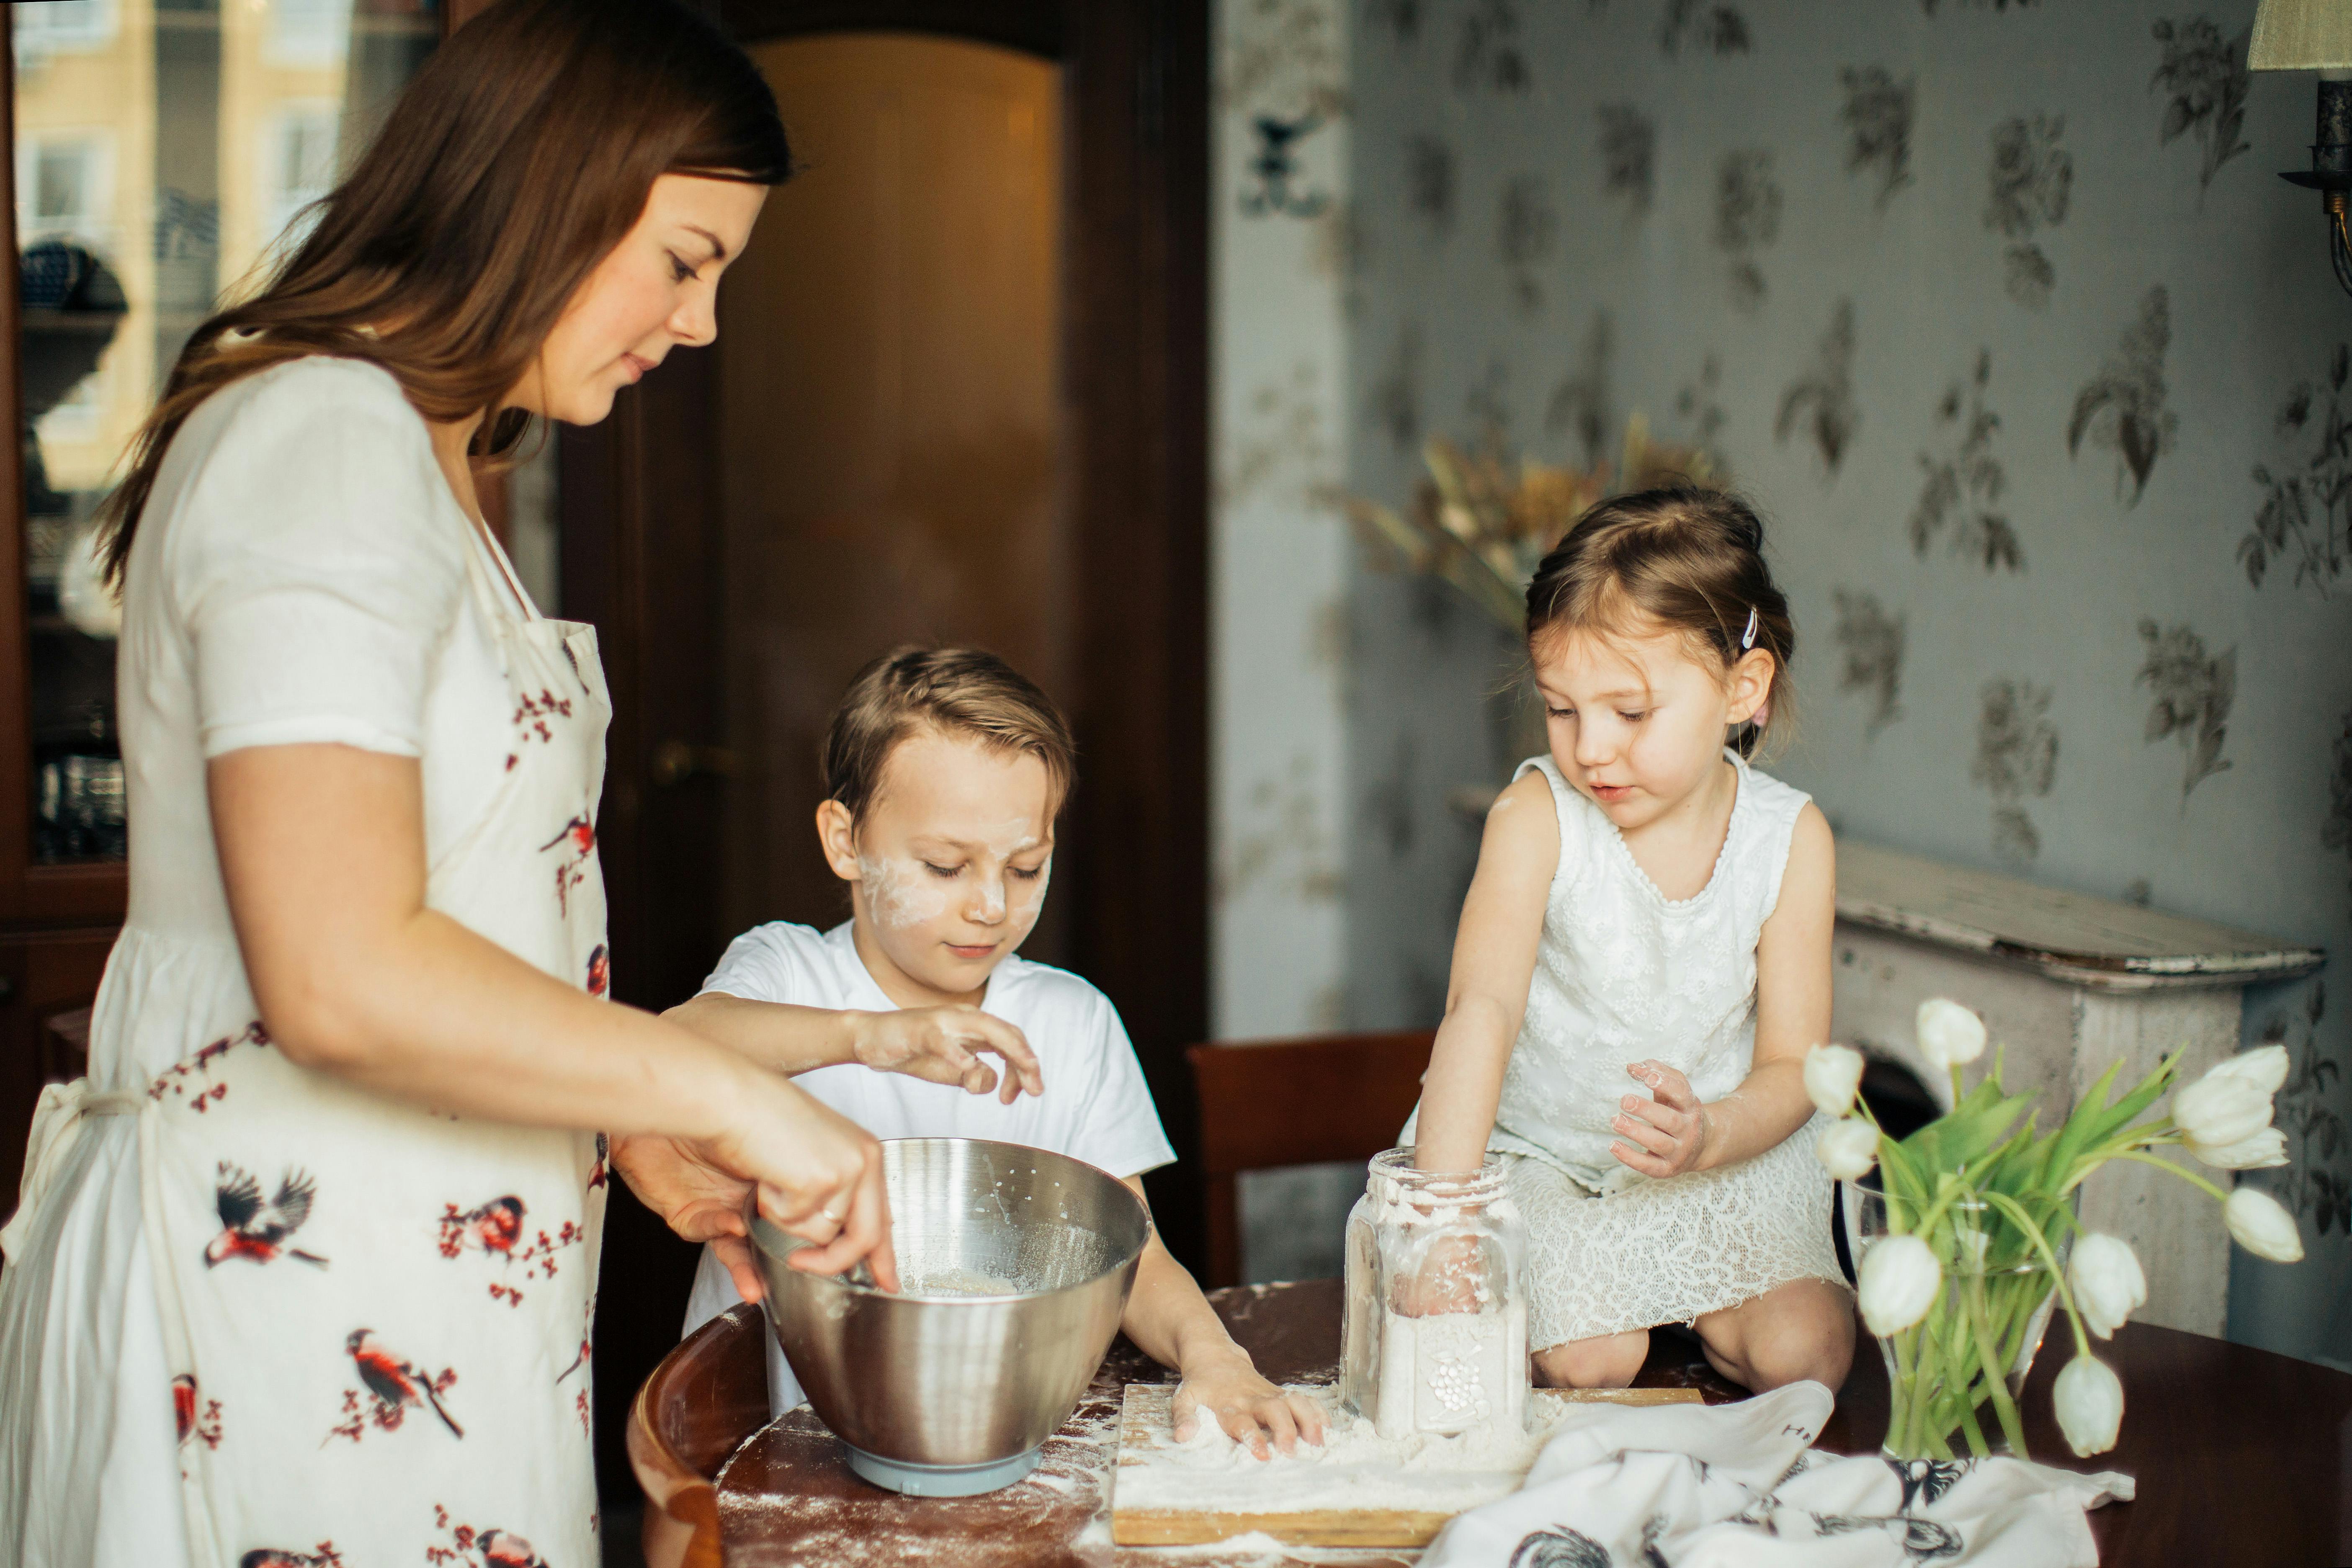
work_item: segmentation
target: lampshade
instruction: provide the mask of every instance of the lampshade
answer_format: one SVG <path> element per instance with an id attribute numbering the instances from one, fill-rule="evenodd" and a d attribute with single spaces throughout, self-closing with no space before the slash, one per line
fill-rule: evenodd
<path id="1" fill-rule="evenodd" d="M 2247 65 L 2253 69 L 2352 69 L 2352 0 L 2261 0 L 2252 30 Z"/>

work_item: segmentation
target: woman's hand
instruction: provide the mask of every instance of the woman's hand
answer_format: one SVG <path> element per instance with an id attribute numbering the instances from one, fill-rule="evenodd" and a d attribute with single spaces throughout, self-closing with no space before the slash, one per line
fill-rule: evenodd
<path id="1" fill-rule="evenodd" d="M 633 1193 L 686 1241 L 709 1243 L 745 1301 L 757 1302 L 765 1292 L 749 1242 L 744 1215 L 750 1209 L 753 1184 L 714 1164 L 688 1141 L 658 1135 L 613 1135 L 608 1150 L 611 1165 L 627 1183 Z"/>
<path id="2" fill-rule="evenodd" d="M 1611 1152 L 1629 1168 L 1653 1178 L 1666 1178 L 1706 1166 L 1710 1131 L 1706 1107 L 1700 1102 L 1683 1072 L 1663 1063 L 1650 1060 L 1629 1065 L 1627 1074 L 1650 1089 L 1653 1099 L 1626 1095 L 1611 1124 L 1622 1141 L 1611 1144 Z"/>
<path id="3" fill-rule="evenodd" d="M 755 1192 L 758 1210 L 782 1230 L 814 1244 L 790 1256 L 789 1266 L 809 1272 L 835 1275 L 865 1258 L 881 1289 L 898 1289 L 878 1142 L 864 1130 L 780 1079 L 759 1074 L 725 1128 L 707 1139 L 630 1137 L 614 1142 L 611 1159 L 635 1191 L 686 1239 L 710 1241 L 746 1300 L 757 1300 L 763 1292 L 748 1242 L 747 1218 Z"/>
<path id="4" fill-rule="evenodd" d="M 1187 1367 L 1171 1404 L 1173 1432 L 1179 1443 L 1192 1438 L 1204 1413 L 1236 1442 L 1245 1444 L 1255 1458 L 1267 1458 L 1271 1447 L 1291 1454 L 1301 1438 L 1318 1447 L 1328 1436 L 1326 1416 L 1318 1402 L 1303 1394 L 1287 1394 L 1259 1374 L 1246 1353 L 1236 1349 L 1202 1358 L 1202 1364 Z"/>
<path id="5" fill-rule="evenodd" d="M 865 1066 L 942 1084 L 957 1085 L 976 1096 L 998 1089 L 1000 1101 L 1008 1105 L 1024 1089 L 1034 1096 L 1043 1092 L 1042 1068 L 1020 1028 L 971 1006 L 950 1005 L 852 1015 L 852 1047 L 856 1060 Z M 978 1058 L 980 1051 L 997 1055 L 1005 1065 L 1003 1074 Z"/>

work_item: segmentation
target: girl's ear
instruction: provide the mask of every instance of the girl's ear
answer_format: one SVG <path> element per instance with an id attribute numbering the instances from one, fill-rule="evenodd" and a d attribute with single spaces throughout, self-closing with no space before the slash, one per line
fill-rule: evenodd
<path id="1" fill-rule="evenodd" d="M 1753 720 L 1759 721 L 1768 709 L 1777 670 L 1777 661 L 1768 650 L 1755 647 L 1742 656 L 1729 669 L 1727 683 L 1729 700 L 1727 719 L 1734 725 L 1743 725 Z"/>
<path id="2" fill-rule="evenodd" d="M 828 799 L 820 803 L 815 812 L 815 825 L 822 850 L 833 873 L 844 881 L 854 882 L 860 880 L 859 859 L 856 844 L 856 819 L 847 808 L 836 800 Z"/>

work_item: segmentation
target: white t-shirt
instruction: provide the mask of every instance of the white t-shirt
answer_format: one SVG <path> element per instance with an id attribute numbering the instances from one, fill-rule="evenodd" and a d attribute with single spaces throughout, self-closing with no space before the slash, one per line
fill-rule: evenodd
<path id="1" fill-rule="evenodd" d="M 982 1011 L 1018 1026 L 1037 1056 L 1045 1086 L 1043 1095 L 1021 1094 L 1011 1105 L 960 1088 L 852 1064 L 820 1068 L 796 1077 L 795 1085 L 880 1138 L 964 1137 L 1017 1143 L 1070 1156 L 1123 1179 L 1172 1163 L 1174 1156 L 1118 1011 L 1096 987 L 1072 973 L 1013 955 L 1000 963 L 990 978 Z M 856 955 L 849 921 L 822 934 L 804 925 L 778 921 L 756 928 L 733 941 L 702 990 L 759 1002 L 876 1012 L 897 1010 Z M 687 1334 L 742 1300 L 725 1268 L 707 1247 L 698 1267 L 685 1321 Z M 803 1393 L 772 1333 L 765 1338 L 772 1415 L 802 1404 Z"/>

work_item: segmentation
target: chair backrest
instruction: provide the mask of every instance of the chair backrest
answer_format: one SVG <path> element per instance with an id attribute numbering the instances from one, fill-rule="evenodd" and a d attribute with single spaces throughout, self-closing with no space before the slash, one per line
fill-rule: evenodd
<path id="1" fill-rule="evenodd" d="M 1199 1164 L 1209 1237 L 1207 1287 L 1239 1284 L 1242 1266 L 1236 1176 L 1242 1172 L 1337 1162 L 1363 1162 L 1394 1145 L 1398 1131 L 1418 1100 L 1434 1036 L 1432 1030 L 1197 1045 L 1188 1049 L 1200 1110 Z"/>

